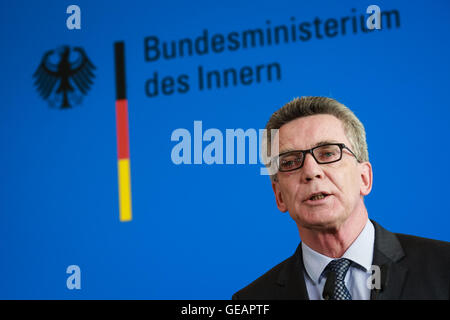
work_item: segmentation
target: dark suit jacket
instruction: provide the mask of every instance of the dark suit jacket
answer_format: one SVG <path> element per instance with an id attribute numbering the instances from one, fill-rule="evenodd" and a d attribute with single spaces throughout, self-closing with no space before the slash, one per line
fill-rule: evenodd
<path id="1" fill-rule="evenodd" d="M 375 238 L 373 260 L 372 264 L 380 266 L 381 272 L 381 290 L 372 290 L 370 299 L 450 299 L 450 243 L 441 241 L 426 239 L 408 235 L 391 233 L 372 220 L 375 230 Z M 247 286 L 233 295 L 232 299 L 268 299 L 272 300 L 309 299 L 304 278 L 304 269 L 301 245 L 299 245 L 294 255 L 279 264 Z"/>

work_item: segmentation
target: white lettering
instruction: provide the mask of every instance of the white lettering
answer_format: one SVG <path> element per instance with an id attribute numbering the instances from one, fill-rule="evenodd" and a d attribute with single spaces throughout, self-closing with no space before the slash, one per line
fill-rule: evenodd
<path id="1" fill-rule="evenodd" d="M 381 270 L 379 266 L 377 265 L 372 265 L 370 269 L 368 271 L 371 275 L 367 280 L 367 288 L 371 289 L 369 290 L 377 289 L 377 290 L 381 289 Z"/>
<path id="2" fill-rule="evenodd" d="M 240 129 L 225 129 L 225 149 L 224 146 L 224 136 L 223 131 L 213 128 L 207 129 L 204 133 L 202 121 L 194 121 L 193 136 L 189 130 L 182 128 L 175 129 L 171 135 L 171 141 L 179 142 L 172 148 L 171 155 L 171 159 L 174 164 L 192 164 L 192 143 L 193 145 L 193 164 L 224 164 L 224 152 L 225 154 L 225 164 L 246 164 L 246 159 L 248 154 L 248 164 L 258 164 L 258 158 L 260 163 L 270 168 L 263 167 L 260 171 L 260 175 L 274 175 L 277 171 L 277 166 L 274 160 L 274 156 L 278 155 L 279 150 L 277 130 L 272 128 L 270 136 L 270 149 L 267 144 L 268 140 L 267 130 L 263 129 L 259 129 L 259 135 L 257 130 L 252 128 L 246 130 Z M 202 142 L 211 142 L 204 147 Z M 258 145 L 260 151 L 258 155 Z"/>
<path id="3" fill-rule="evenodd" d="M 67 15 L 68 14 L 72 14 L 67 18 L 66 23 L 66 25 L 69 30 L 77 29 L 81 29 L 81 10 L 79 6 L 75 5 L 69 5 L 66 10 Z"/>
<path id="4" fill-rule="evenodd" d="M 189 303 L 187 307 L 182 307 L 181 312 L 181 314 L 186 315 L 209 315 L 210 318 L 213 317 L 215 311 L 215 307 L 190 306 L 192 305 L 190 304 Z"/>
<path id="5" fill-rule="evenodd" d="M 379 6 L 375 5 L 370 5 L 365 12 L 372 15 L 367 18 L 366 25 L 369 30 L 377 29 L 381 29 L 381 10 Z"/>
<path id="6" fill-rule="evenodd" d="M 77 265 L 71 265 L 67 267 L 66 272 L 68 274 L 72 274 L 67 278 L 66 285 L 69 290 L 77 289 L 77 290 L 81 289 L 81 271 L 79 266 Z"/>

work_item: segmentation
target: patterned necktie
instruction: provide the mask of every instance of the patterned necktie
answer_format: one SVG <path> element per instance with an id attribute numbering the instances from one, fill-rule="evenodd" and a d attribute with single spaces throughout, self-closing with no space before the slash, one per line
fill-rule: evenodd
<path id="1" fill-rule="evenodd" d="M 331 300 L 351 300 L 352 298 L 350 293 L 345 285 L 344 279 L 347 272 L 351 264 L 350 260 L 343 258 L 342 259 L 332 260 L 327 266 L 324 272 L 334 272 L 336 276 L 331 296 L 328 298 Z"/>

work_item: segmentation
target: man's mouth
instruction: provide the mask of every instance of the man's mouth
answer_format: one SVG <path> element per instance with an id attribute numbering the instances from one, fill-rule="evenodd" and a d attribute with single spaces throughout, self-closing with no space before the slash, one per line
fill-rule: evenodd
<path id="1" fill-rule="evenodd" d="M 323 199 L 328 196 L 329 196 L 329 194 L 322 192 L 318 193 L 316 193 L 310 196 L 307 200 L 309 200 L 314 201 Z"/>

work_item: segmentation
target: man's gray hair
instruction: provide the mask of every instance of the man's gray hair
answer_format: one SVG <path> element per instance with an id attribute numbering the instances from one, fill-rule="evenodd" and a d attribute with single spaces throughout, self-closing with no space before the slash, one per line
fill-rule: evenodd
<path id="1" fill-rule="evenodd" d="M 263 151 L 264 155 L 269 155 L 271 151 L 271 146 L 270 142 L 273 138 L 271 135 L 272 130 L 277 130 L 287 123 L 298 118 L 321 114 L 327 114 L 332 115 L 341 120 L 345 134 L 351 144 L 351 148 L 360 162 L 364 162 L 369 161 L 368 150 L 365 130 L 363 124 L 349 108 L 335 100 L 327 97 L 302 97 L 294 99 L 272 114 L 265 128 L 267 136 L 263 148 L 267 147 L 268 149 Z M 273 181 L 276 177 L 276 173 L 270 177 Z M 269 168 L 271 164 L 268 160 L 266 163 Z"/>

